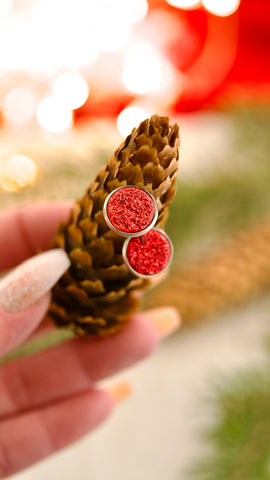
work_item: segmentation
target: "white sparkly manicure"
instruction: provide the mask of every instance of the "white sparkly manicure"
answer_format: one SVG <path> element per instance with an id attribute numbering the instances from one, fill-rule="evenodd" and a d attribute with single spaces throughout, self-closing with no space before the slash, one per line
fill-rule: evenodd
<path id="1" fill-rule="evenodd" d="M 0 282 L 0 304 L 4 310 L 11 312 L 15 312 L 23 310 L 32 304 L 48 292 L 70 266 L 70 261 L 65 251 L 61 249 L 53 249 L 35 256 L 25 261 L 4 277 Z"/>

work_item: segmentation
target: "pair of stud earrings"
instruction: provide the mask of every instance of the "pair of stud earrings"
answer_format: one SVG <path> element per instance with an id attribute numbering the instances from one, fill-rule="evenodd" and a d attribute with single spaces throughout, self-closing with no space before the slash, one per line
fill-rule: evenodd
<path id="1" fill-rule="evenodd" d="M 126 265 L 133 274 L 139 277 L 148 278 L 156 275 L 167 269 L 172 259 L 173 251 L 173 246 L 171 241 L 167 234 L 162 230 L 154 227 L 158 216 L 158 207 L 155 199 L 145 188 L 129 185 L 118 188 L 109 194 L 104 203 L 103 211 L 105 220 L 110 229 L 127 238 L 123 246 L 123 259 Z"/>

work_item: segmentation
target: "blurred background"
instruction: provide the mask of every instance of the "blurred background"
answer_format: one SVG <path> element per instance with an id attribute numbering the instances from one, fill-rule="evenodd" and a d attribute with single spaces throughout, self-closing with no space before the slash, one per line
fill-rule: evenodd
<path id="1" fill-rule="evenodd" d="M 265 480 L 270 478 L 270 340 L 270 302 L 268 293 L 270 282 L 270 135 L 269 0 L 73 0 L 0 0 L 0 210 L 38 201 L 80 197 L 96 174 L 125 136 L 144 119 L 154 113 L 169 115 L 172 122 L 179 122 L 181 138 L 179 182 L 167 229 L 175 245 L 175 257 L 170 275 L 164 283 L 146 294 L 144 307 L 172 304 L 180 310 L 183 322 L 182 330 L 163 343 L 158 352 L 143 364 L 125 373 L 134 385 L 135 393 L 100 430 L 65 451 L 14 477 L 18 480 L 54 479 L 139 480 Z"/>

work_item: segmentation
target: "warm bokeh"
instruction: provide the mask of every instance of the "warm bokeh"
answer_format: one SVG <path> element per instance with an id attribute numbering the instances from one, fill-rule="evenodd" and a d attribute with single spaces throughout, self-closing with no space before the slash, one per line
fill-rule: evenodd
<path id="1" fill-rule="evenodd" d="M 222 374 L 231 375 L 239 368 L 251 368 L 265 357 L 263 346 L 269 339 L 270 227 L 269 219 L 270 203 L 269 123 L 270 115 L 270 49 L 270 0 L 0 0 L 0 210 L 47 200 L 80 198 L 96 174 L 125 136 L 150 114 L 169 115 L 171 120 L 179 123 L 181 140 L 179 183 L 166 228 L 173 242 L 175 252 L 169 275 L 163 283 L 150 290 L 144 300 L 144 307 L 149 308 L 170 304 L 179 309 L 184 323 L 180 333 L 163 343 L 153 359 L 127 374 L 135 386 L 133 399 L 96 435 L 30 470 L 16 476 L 16 480 L 45 480 L 58 478 L 88 480 L 264 480 L 270 478 L 269 413 L 270 382 L 269 377 L 269 354 L 265 370 L 246 376 L 240 375 L 227 389 Z M 222 388 L 219 401 L 209 413 L 202 399 L 212 395 L 209 379 L 214 374 Z M 210 451 L 210 462 L 191 477 L 185 475 L 201 455 L 204 459 Z M 60 338 L 53 337 L 22 348 L 21 355 L 52 344 Z M 217 427 L 207 443 L 199 434 L 200 428 L 215 420 Z"/>

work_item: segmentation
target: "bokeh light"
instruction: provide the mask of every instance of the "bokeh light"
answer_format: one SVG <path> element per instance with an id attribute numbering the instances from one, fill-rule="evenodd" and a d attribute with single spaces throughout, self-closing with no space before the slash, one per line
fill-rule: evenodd
<path id="1" fill-rule="evenodd" d="M 144 120 L 150 116 L 148 112 L 144 109 L 136 106 L 131 106 L 126 108 L 118 115 L 117 122 L 117 128 L 120 134 L 124 137 L 125 137 L 131 132 L 132 128 L 137 125 Z"/>
<path id="2" fill-rule="evenodd" d="M 148 4 L 147 0 L 108 0 L 97 2 L 93 0 L 92 3 L 95 10 L 96 16 L 100 21 L 100 25 L 102 25 L 102 22 L 107 19 L 113 24 L 116 22 L 119 26 L 121 22 L 123 28 L 125 23 L 131 25 L 142 21 L 146 16 L 148 9 Z"/>
<path id="3" fill-rule="evenodd" d="M 70 36 L 65 42 L 65 50 L 63 58 L 65 66 L 72 68 L 79 68 L 79 67 L 92 64 L 98 57 L 100 53 L 100 46 L 94 37 L 94 32 L 78 29 L 75 36 Z"/>
<path id="4" fill-rule="evenodd" d="M 88 97 L 89 93 L 89 88 L 88 84 L 82 76 L 78 74 L 72 73 L 65 73 L 56 78 L 53 84 L 53 94 L 56 98 L 56 100 L 63 103 L 68 109 L 72 110 L 78 108 L 83 105 L 86 101 Z"/>
<path id="5" fill-rule="evenodd" d="M 120 0 L 121 2 L 121 10 L 126 19 L 131 23 L 135 23 L 140 22 L 146 17 L 148 10 L 148 4 L 147 0 Z M 112 1 L 113 5 L 116 3 Z"/>
<path id="6" fill-rule="evenodd" d="M 31 25 L 31 37 L 35 39 L 35 53 L 33 52 L 29 67 L 41 71 L 55 71 L 60 66 L 76 67 L 89 64 L 96 60 L 101 51 L 113 52 L 123 47 L 129 39 L 131 31 L 131 25 L 142 20 L 147 15 L 148 5 L 147 0 L 119 0 L 99 2 L 92 0 L 47 0 L 39 0 L 34 6 Z"/>
<path id="7" fill-rule="evenodd" d="M 167 3 L 178 8 L 184 9 L 188 9 L 197 7 L 201 4 L 200 0 L 167 0 Z"/>
<path id="8" fill-rule="evenodd" d="M 57 70 L 61 65 L 75 67 L 81 65 L 92 63 L 97 57 L 100 52 L 96 41 L 95 43 L 95 32 L 92 27 L 95 23 L 95 2 L 82 0 L 70 0 L 67 2 L 64 0 L 39 0 L 33 10 L 33 20 L 31 23 L 32 32 L 31 37 L 35 38 L 36 46 L 30 67 L 40 71 Z"/>
<path id="9" fill-rule="evenodd" d="M 102 26 L 102 30 L 100 34 L 99 44 L 101 49 L 106 52 L 113 52 L 118 50 L 126 44 L 129 39 L 131 32 L 130 25 L 126 23 L 122 23 L 121 18 L 114 22 L 111 21 L 111 18 L 107 17 L 103 19 Z"/>
<path id="10" fill-rule="evenodd" d="M 35 162 L 30 158 L 24 155 L 15 154 L 11 156 L 6 160 L 1 162 L 0 175 L 0 187 L 5 190 L 13 192 L 19 190 L 24 187 L 31 184 L 35 181 L 37 174 L 37 166 Z"/>
<path id="11" fill-rule="evenodd" d="M 26 123 L 35 115 L 36 107 L 36 101 L 34 96 L 31 91 L 25 88 L 15 88 L 7 93 L 3 98 L 2 109 L 3 115 L 6 120 L 10 122 L 18 125 L 22 125 Z"/>
<path id="12" fill-rule="evenodd" d="M 13 0 L 0 0 L 0 16 L 8 15 L 12 10 L 13 6 Z"/>
<path id="13" fill-rule="evenodd" d="M 157 49 L 152 45 L 145 42 L 139 43 L 129 51 L 122 75 L 122 79 L 125 86 L 128 90 L 134 93 L 141 94 L 153 91 L 161 87 L 163 81 L 166 75 L 165 61 Z"/>
<path id="14" fill-rule="evenodd" d="M 226 16 L 230 15 L 236 11 L 240 4 L 240 0 L 202 0 L 202 2 L 204 6 L 209 12 L 214 14 L 218 16 Z"/>
<path id="15" fill-rule="evenodd" d="M 52 96 L 50 96 L 43 99 L 39 104 L 37 110 L 37 119 L 42 128 L 50 132 L 55 133 L 62 133 L 68 131 L 72 127 L 73 121 L 73 115 L 72 111 L 62 104 L 63 103 Z"/>
<path id="16" fill-rule="evenodd" d="M 8 18 L 10 17 L 0 18 L 0 65 L 3 69 L 13 71 L 21 69 L 25 66 L 25 56 L 28 50 L 27 50 L 25 30 L 23 22 L 14 16 L 15 17 Z"/>
<path id="17" fill-rule="evenodd" d="M 100 2 L 96 8 L 95 12 L 96 18 L 96 23 L 93 27 L 95 31 L 95 41 L 99 46 L 102 51 L 111 52 L 117 51 L 125 45 L 129 39 L 131 34 L 131 28 L 132 24 L 142 21 L 146 16 L 148 9 L 148 2 L 145 0 L 113 0 L 115 1 Z"/>
<path id="18" fill-rule="evenodd" d="M 217 17 L 226 17 L 237 10 L 241 0 L 95 0 L 0 0 L 0 29 L 1 123 L 3 130 L 18 127 L 23 127 L 23 133 L 35 131 L 38 123 L 45 131 L 57 133 L 69 131 L 75 123 L 80 125 L 98 116 L 114 117 L 127 105 L 142 106 L 152 111 L 164 113 L 192 110 L 224 91 L 216 89 L 231 77 L 227 75 L 232 72 L 229 89 L 233 98 L 233 75 L 247 75 L 241 64 L 234 70 L 234 58 L 238 62 L 242 54 L 244 60 L 253 54 L 253 64 L 259 64 L 261 72 L 255 66 L 251 74 L 255 78 L 246 82 L 245 89 L 256 89 L 255 77 L 263 76 L 266 63 L 262 59 L 267 48 L 263 46 L 264 33 L 258 40 L 262 46 L 257 55 L 249 51 L 249 28 L 240 32 L 241 22 L 246 23 L 255 15 L 257 24 L 265 18 L 264 7 L 254 5 L 249 7 L 243 1 L 241 15 L 233 15 L 224 21 Z M 60 143 L 64 135 L 46 135 Z M 220 61 L 215 62 L 216 50 L 220 53 Z M 200 11 L 187 12 L 198 7 Z M 50 95 L 50 100 L 41 100 Z M 245 40 L 238 42 L 244 34 Z M 73 112 L 83 106 L 81 111 Z M 238 29 L 241 35 L 237 36 Z"/>

